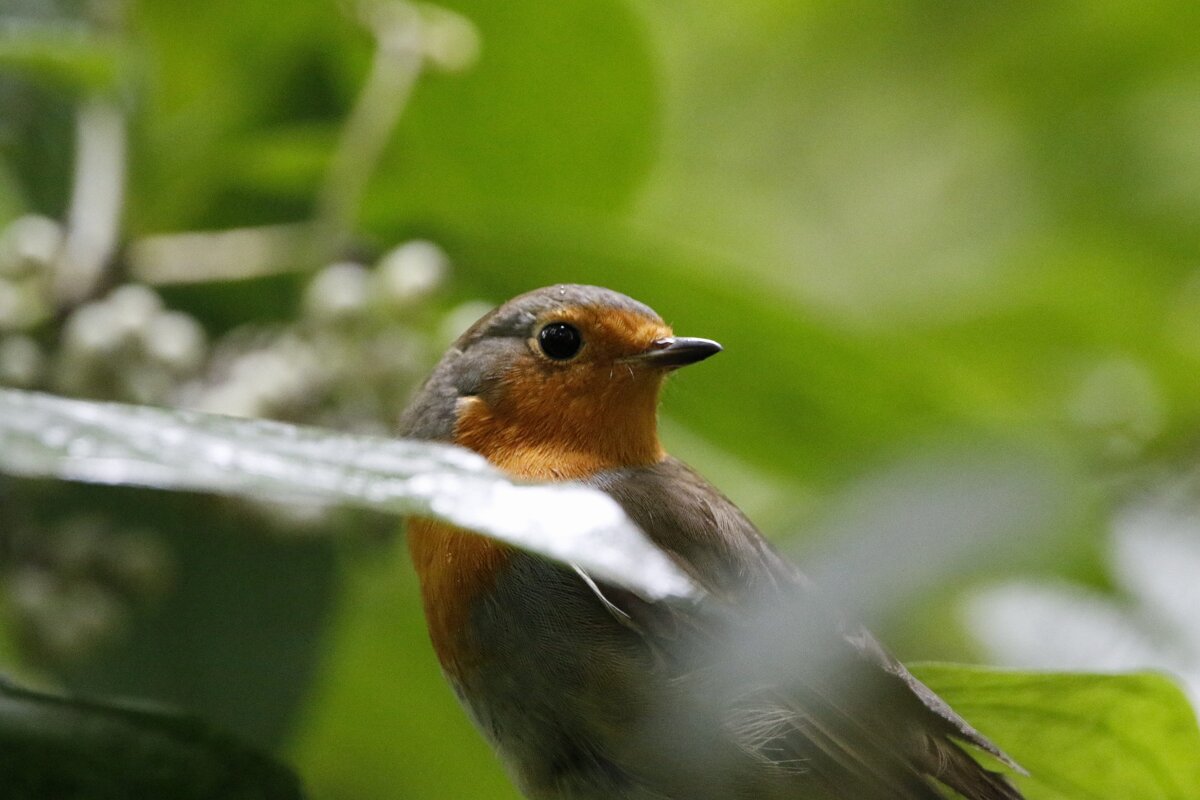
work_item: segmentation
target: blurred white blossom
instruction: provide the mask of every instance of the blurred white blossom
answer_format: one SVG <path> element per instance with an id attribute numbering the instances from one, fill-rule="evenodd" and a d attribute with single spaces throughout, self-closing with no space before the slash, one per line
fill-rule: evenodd
<path id="1" fill-rule="evenodd" d="M 348 319 L 360 316 L 370 299 L 370 272 L 363 265 L 352 262 L 337 262 L 324 267 L 308 285 L 304 299 L 305 311 L 316 320 L 331 322 Z"/>
<path id="2" fill-rule="evenodd" d="M 385 301 L 400 307 L 424 298 L 442 285 L 449 270 L 449 260 L 444 251 L 435 243 L 424 240 L 414 240 L 405 243 L 386 253 L 379 261 L 375 275 L 379 291 Z"/>
<path id="3" fill-rule="evenodd" d="M 1017 668 L 1102 671 L 1164 670 L 1181 679 L 1195 707 L 1200 709 L 1200 515 L 1166 503 L 1136 507 L 1119 516 L 1114 523 L 1110 552 L 1111 573 L 1120 593 L 1115 595 L 1064 582 L 1055 583 L 1020 580 L 990 586 L 974 594 L 965 606 L 969 626 L 992 660 Z"/>

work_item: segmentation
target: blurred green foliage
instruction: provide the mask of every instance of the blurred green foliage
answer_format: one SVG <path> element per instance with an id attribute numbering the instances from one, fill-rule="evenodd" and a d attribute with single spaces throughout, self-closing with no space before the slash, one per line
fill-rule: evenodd
<path id="1" fill-rule="evenodd" d="M 449 291 L 428 302 L 439 314 L 472 297 L 493 302 L 555 280 L 608 285 L 652 304 L 681 332 L 720 339 L 727 354 L 675 381 L 665 397 L 669 447 L 701 468 L 778 538 L 802 532 L 867 474 L 885 474 L 912 453 L 948 445 L 980 454 L 1026 452 L 1032 469 L 1053 461 L 1057 505 L 1044 553 L 1015 553 L 948 580 L 936 598 L 884 621 L 904 655 L 968 658 L 972 651 L 953 626 L 953 596 L 971 580 L 1018 566 L 1104 585 L 1097 555 L 1113 509 L 1154 477 L 1191 467 L 1200 413 L 1200 278 L 1195 221 L 1200 211 L 1200 56 L 1193 42 L 1200 6 L 1181 0 L 1136 7 L 1110 1 L 1035 7 L 914 0 L 885 3 L 756 2 L 667 5 L 636 0 L 574 0 L 561 3 L 447 1 L 478 29 L 478 63 L 462 74 L 425 73 L 366 185 L 349 245 L 332 256 L 368 259 L 413 236 L 438 242 L 456 267 Z M 63 220 L 69 207 L 76 104 L 97 95 L 116 103 L 127 118 L 129 159 L 120 238 L 302 221 L 317 213 L 326 176 L 376 49 L 353 3 L 222 0 L 181 7 L 166 0 L 86 3 L 6 1 L 0 11 L 0 222 L 31 212 Z M 165 693 L 229 725 L 247 705 L 225 686 L 291 636 L 312 644 L 277 674 L 288 690 L 254 710 L 274 720 L 246 730 L 264 737 L 293 721 L 286 740 L 316 798 L 516 796 L 440 681 L 422 631 L 412 577 L 396 541 L 362 536 L 333 553 L 276 536 L 255 556 L 234 548 L 183 565 L 210 574 L 229 559 L 304 560 L 271 590 L 285 608 L 295 597 L 313 600 L 305 616 L 283 624 L 233 618 L 239 644 L 205 644 L 189 660 L 208 688 Z M 295 316 L 313 263 L 298 255 L 288 270 L 268 278 L 160 287 L 162 296 L 215 332 Z M 136 649 L 169 646 L 150 633 L 117 660 L 134 693 Z M 196 631 L 215 632 L 219 610 L 197 601 L 190 616 Z M 177 539 L 215 524 L 180 512 Z M 59 340 L 54 317 L 32 333 L 48 349 Z M 109 284 L 129 279 L 125 251 L 118 251 Z M 310 693 L 306 669 L 290 669 L 309 658 L 322 661 Z M 116 501 L 118 516 L 138 518 L 141 501 Z M 441 343 L 436 317 L 411 324 Z M 243 584 L 266 591 L 265 575 L 246 569 Z M 98 665 L 80 685 L 109 688 Z M 432 345 L 415 355 L 422 369 L 437 353 Z M 165 603 L 158 624 L 179 622 Z M 244 609 L 257 604 L 228 586 Z"/>

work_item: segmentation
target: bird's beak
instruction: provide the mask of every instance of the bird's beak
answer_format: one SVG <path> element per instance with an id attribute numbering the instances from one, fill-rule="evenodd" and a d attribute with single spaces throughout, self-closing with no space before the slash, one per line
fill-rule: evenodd
<path id="1" fill-rule="evenodd" d="M 702 338 L 672 336 L 655 340 L 647 350 L 633 356 L 629 360 L 657 367 L 674 368 L 699 362 L 721 351 L 721 345 L 714 341 Z"/>

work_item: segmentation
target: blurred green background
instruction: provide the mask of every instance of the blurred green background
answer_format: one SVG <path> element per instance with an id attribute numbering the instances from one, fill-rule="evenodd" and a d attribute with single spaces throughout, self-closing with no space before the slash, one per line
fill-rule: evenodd
<path id="1" fill-rule="evenodd" d="M 1108 551 L 1127 506 L 1169 493 L 1194 547 L 1200 348 L 1200 5 L 1188 1 L 1023 5 L 912 0 L 870 3 L 455 0 L 436 8 L 391 2 L 0 0 L 0 384 L 103 399 L 176 405 L 376 432 L 389 430 L 409 393 L 451 339 L 492 303 L 553 281 L 604 284 L 651 304 L 681 333 L 721 340 L 726 354 L 675 378 L 664 399 L 664 437 L 799 558 L 839 551 L 837 542 L 871 526 L 933 531 L 933 545 L 969 538 L 996 516 L 988 549 L 945 566 L 870 620 L 904 658 L 999 659 L 964 622 L 963 603 L 979 585 L 1015 576 L 1042 585 L 1066 582 L 1120 612 L 1140 608 Z M 293 760 L 315 798 L 517 797 L 441 680 L 424 634 L 413 575 L 390 520 L 303 506 L 284 509 L 126 490 L 50 486 L 0 481 L 0 668 L 38 681 L 180 704 Z M 1200 622 L 1153 639 L 1181 657 L 1141 663 L 1200 675 Z"/>

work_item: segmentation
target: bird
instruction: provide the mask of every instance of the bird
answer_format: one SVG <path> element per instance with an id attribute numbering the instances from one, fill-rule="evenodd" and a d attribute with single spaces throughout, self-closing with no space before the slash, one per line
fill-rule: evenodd
<path id="1" fill-rule="evenodd" d="M 598 286 L 559 284 L 521 294 L 484 315 L 452 344 L 400 416 L 398 433 L 406 438 L 452 443 L 475 451 L 504 473 L 524 481 L 582 483 L 605 493 L 704 591 L 700 599 L 650 600 L 574 568 L 433 519 L 409 519 L 406 535 L 420 589 L 430 640 L 446 679 L 523 794 L 532 800 L 935 800 L 949 796 L 978 800 L 1021 800 L 1024 796 L 1002 772 L 1022 768 L 907 671 L 863 626 L 843 618 L 728 498 L 661 445 L 657 422 L 660 393 L 667 375 L 722 351 L 715 340 L 677 336 L 653 309 L 621 293 Z M 786 642 L 763 666 L 746 654 L 747 643 Z M 795 655 L 797 664 L 780 663 L 780 653 Z"/>

